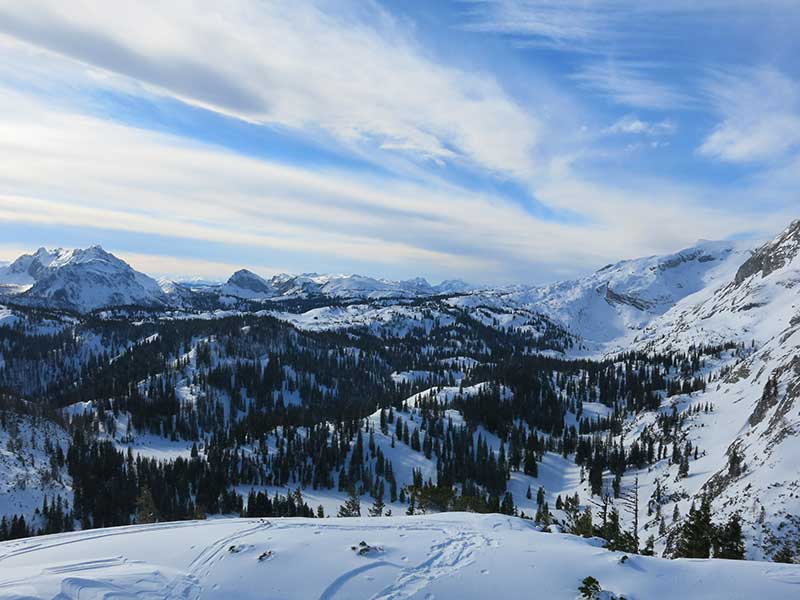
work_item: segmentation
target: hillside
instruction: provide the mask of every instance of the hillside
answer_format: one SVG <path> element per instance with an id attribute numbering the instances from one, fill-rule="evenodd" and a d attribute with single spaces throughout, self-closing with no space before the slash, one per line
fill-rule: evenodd
<path id="1" fill-rule="evenodd" d="M 796 597 L 800 578 L 800 566 L 713 560 L 668 560 L 601 551 L 596 540 L 541 533 L 529 522 L 512 517 L 455 513 L 415 517 L 334 519 L 230 519 L 116 528 L 104 531 L 64 534 L 0 545 L 0 598 L 120 598 L 151 597 L 210 598 L 356 599 L 447 598 L 481 599 L 498 595 L 513 600 L 535 596 L 556 600 L 574 600 L 584 578 L 593 576 L 604 590 L 596 598 L 639 600 L 655 598 L 677 598 L 715 600 L 788 600 Z"/>

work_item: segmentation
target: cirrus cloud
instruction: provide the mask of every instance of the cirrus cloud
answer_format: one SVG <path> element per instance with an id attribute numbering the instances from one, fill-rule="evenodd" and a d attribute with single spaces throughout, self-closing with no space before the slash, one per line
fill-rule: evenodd
<path id="1" fill-rule="evenodd" d="M 460 161 L 501 173 L 529 173 L 534 166 L 532 154 L 537 141 L 539 121 L 515 102 L 490 74 L 466 71 L 442 65 L 429 57 L 404 24 L 375 4 L 268 2 L 249 0 L 224 5 L 180 0 L 168 3 L 149 1 L 111 5 L 82 0 L 67 5 L 54 0 L 25 4 L 0 0 L 0 35 L 52 52 L 99 70 L 133 80 L 156 91 L 192 104 L 249 121 L 306 130 L 317 128 L 345 144 L 374 146 L 437 161 Z"/>

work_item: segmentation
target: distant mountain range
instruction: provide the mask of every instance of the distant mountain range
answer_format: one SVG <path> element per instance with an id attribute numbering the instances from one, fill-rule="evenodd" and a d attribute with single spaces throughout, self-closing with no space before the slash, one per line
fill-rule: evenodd
<path id="1" fill-rule="evenodd" d="M 204 282 L 178 282 L 167 279 L 156 280 L 132 268 L 129 264 L 97 245 L 84 249 L 39 249 L 32 254 L 22 255 L 10 264 L 0 267 L 0 294 L 16 303 L 70 310 L 84 313 L 103 308 L 127 306 L 190 308 L 194 296 L 214 296 L 227 306 L 237 299 L 263 302 L 284 299 L 305 299 L 317 297 L 346 300 L 362 299 L 411 298 L 468 292 L 472 287 L 460 280 L 449 280 L 433 286 L 423 278 L 400 281 L 373 278 L 359 275 L 279 274 L 267 280 L 246 269 L 238 270 L 223 285 Z"/>
<path id="2" fill-rule="evenodd" d="M 588 341 L 603 344 L 640 329 L 684 298 L 717 281 L 727 277 L 756 250 L 751 242 L 704 242 L 670 255 L 627 260 L 605 267 L 586 277 L 545 285 L 524 285 L 478 288 L 455 278 L 433 285 L 423 278 L 396 281 L 358 275 L 278 274 L 267 279 L 245 269 L 233 273 L 226 282 L 155 280 L 98 246 L 81 249 L 40 249 L 0 268 L 0 295 L 10 302 L 87 313 L 98 309 L 127 306 L 172 309 L 208 308 L 210 302 L 220 308 L 231 308 L 243 301 L 269 306 L 284 300 L 318 299 L 336 301 L 383 301 L 445 296 L 466 296 L 459 302 L 466 307 L 484 305 L 500 309 L 524 308 L 542 313 Z"/>

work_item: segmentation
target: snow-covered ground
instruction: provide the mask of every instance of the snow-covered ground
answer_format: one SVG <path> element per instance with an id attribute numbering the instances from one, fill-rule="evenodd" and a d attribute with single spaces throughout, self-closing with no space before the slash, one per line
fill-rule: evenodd
<path id="1" fill-rule="evenodd" d="M 339 519 L 227 519 L 134 526 L 56 535 L 0 544 L 0 599 L 167 598 L 246 598 L 293 600 L 483 599 L 488 598 L 574 600 L 584 577 L 596 577 L 603 589 L 628 600 L 671 598 L 718 600 L 790 600 L 800 594 L 800 566 L 720 560 L 666 560 L 604 551 L 595 540 L 537 532 L 530 521 L 505 516 L 451 513 L 430 516 Z"/>
<path id="2" fill-rule="evenodd" d="M 59 445 L 65 454 L 69 441 L 69 437 L 66 431 L 56 424 L 43 419 L 36 420 L 26 415 L 17 415 L 8 411 L 0 424 L 0 516 L 22 515 L 30 520 L 37 509 L 41 508 L 45 497 L 52 501 L 59 494 L 71 504 L 72 500 L 71 482 L 63 465 L 59 466 L 53 459 Z"/>

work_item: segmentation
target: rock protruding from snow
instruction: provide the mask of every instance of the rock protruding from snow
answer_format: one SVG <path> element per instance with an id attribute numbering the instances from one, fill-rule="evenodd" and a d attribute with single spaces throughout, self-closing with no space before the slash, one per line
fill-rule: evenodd
<path id="1" fill-rule="evenodd" d="M 753 275 L 760 273 L 763 279 L 775 271 L 782 268 L 792 261 L 800 251 L 800 220 L 795 221 L 775 239 L 758 249 L 738 270 L 735 277 L 735 282 L 738 286 Z"/>

